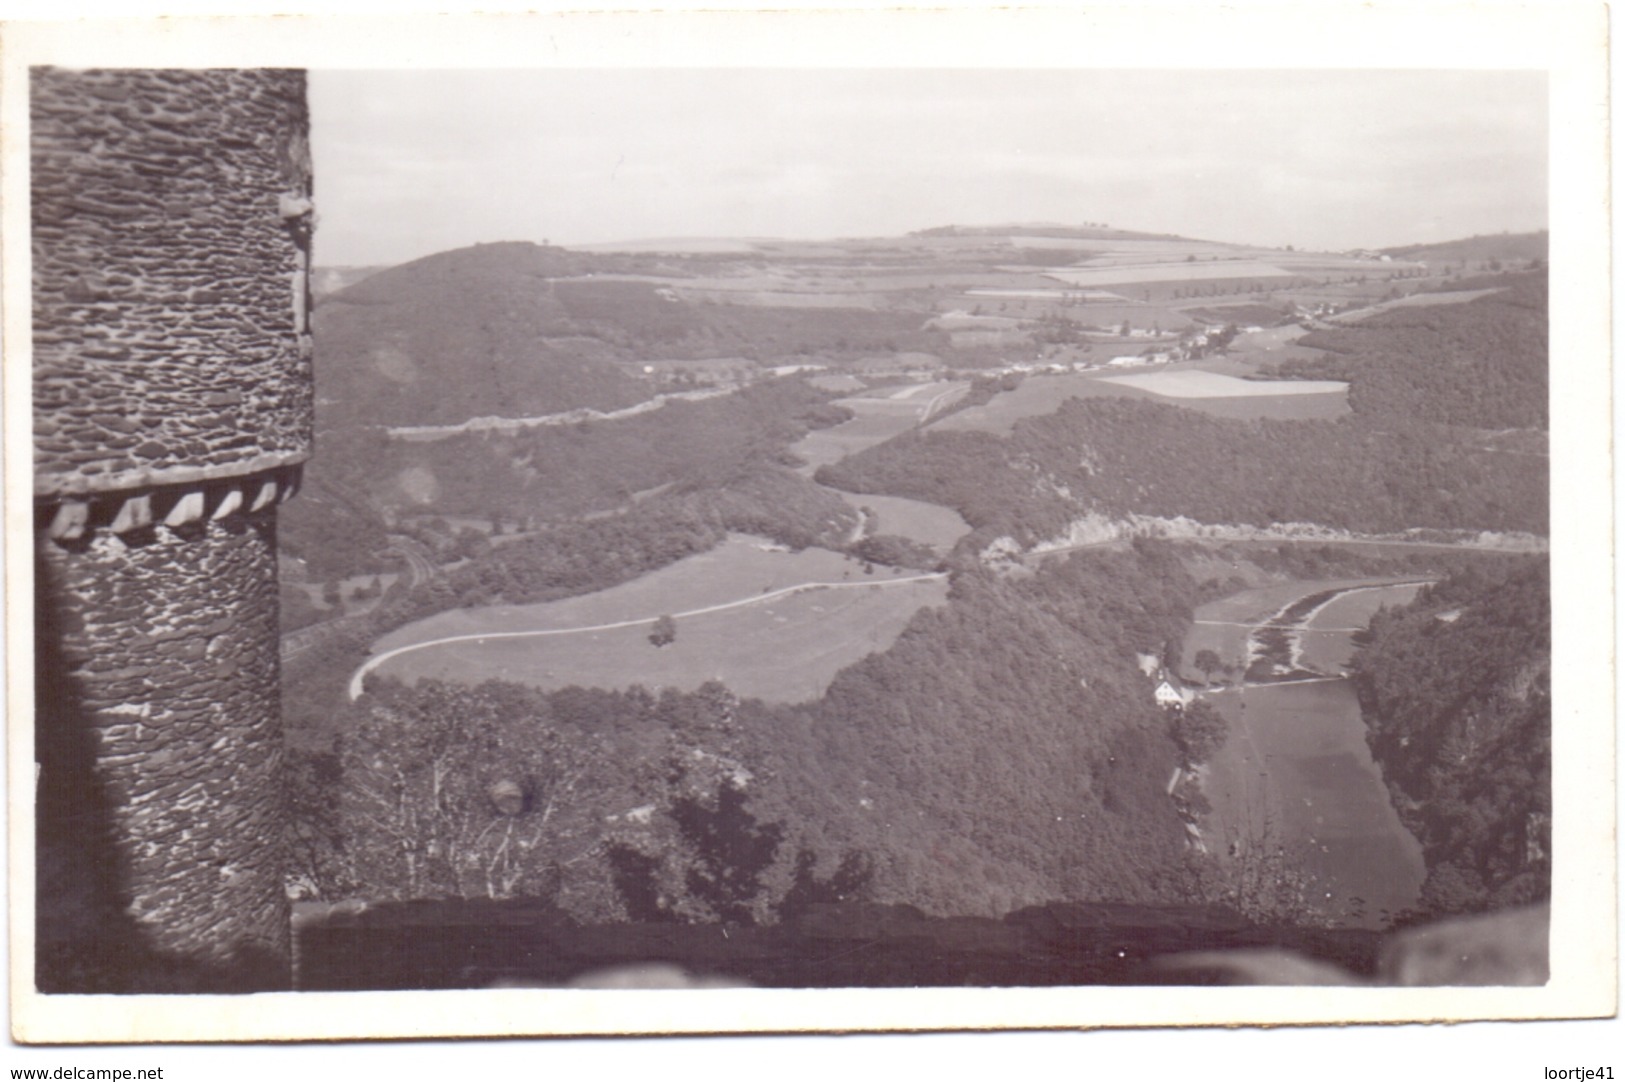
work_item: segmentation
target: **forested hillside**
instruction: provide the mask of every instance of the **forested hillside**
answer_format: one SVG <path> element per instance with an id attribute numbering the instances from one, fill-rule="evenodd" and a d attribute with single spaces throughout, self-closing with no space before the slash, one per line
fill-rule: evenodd
<path id="1" fill-rule="evenodd" d="M 391 897 L 457 894 L 550 896 L 581 918 L 768 920 L 809 901 L 858 896 L 954 915 L 989 914 L 1061 898 L 1136 901 L 1189 901 L 1192 876 L 1181 822 L 1162 784 L 1181 756 L 1134 653 L 1159 653 L 1178 639 L 1199 590 L 1169 546 L 1143 543 L 1128 551 L 1080 554 L 1025 579 L 962 575 L 949 608 L 924 610 L 892 648 L 844 671 L 821 701 L 794 708 L 739 701 L 714 682 L 694 694 L 565 690 L 549 693 L 495 683 L 472 688 L 421 681 L 414 689 L 378 679 L 348 712 L 334 753 L 299 754 L 304 866 L 323 893 Z M 341 778 L 339 797 L 323 805 L 323 776 Z"/>
<path id="2" fill-rule="evenodd" d="M 501 243 L 445 252 L 390 269 L 322 299 L 314 314 L 321 386 L 317 422 L 324 432 L 356 425 L 440 425 L 486 416 L 535 416 L 588 407 L 606 410 L 628 406 L 652 396 L 650 386 L 622 372 L 615 362 L 730 357 L 769 361 L 811 354 L 853 357 L 876 351 L 929 350 L 947 345 L 944 333 L 922 330 L 923 317 L 916 313 L 833 307 L 803 308 L 695 303 L 646 282 L 589 276 L 637 267 L 631 256 L 594 255 L 523 243 Z"/>
<path id="3" fill-rule="evenodd" d="M 1059 534 L 1068 520 L 1089 512 L 1187 517 L 1209 523 L 1312 522 L 1348 530 L 1381 532 L 1420 527 L 1547 532 L 1548 464 L 1544 451 L 1547 352 L 1544 275 L 1507 278 L 1506 290 L 1470 303 L 1394 310 L 1347 327 L 1315 332 L 1302 341 L 1329 351 L 1318 362 L 1295 362 L 1285 374 L 1350 382 L 1354 415 L 1333 421 L 1231 420 L 1161 402 L 1104 398 L 1070 399 L 1052 414 L 1021 419 L 1007 438 L 980 432 L 914 431 L 819 470 L 818 479 L 847 491 L 908 496 L 953 507 L 978 529 L 969 545 L 1008 535 L 1026 544 Z"/>
<path id="4" fill-rule="evenodd" d="M 614 353 L 605 345 L 591 341 L 549 341 L 570 336 L 565 306 L 552 294 L 548 277 L 568 273 L 589 256 L 526 244 L 499 244 L 439 254 L 379 273 L 320 301 L 314 315 L 319 380 L 318 425 L 324 432 L 356 424 L 446 424 L 486 415 L 508 416 L 561 411 L 583 406 L 606 409 L 630 405 L 647 396 L 639 384 L 612 365 Z"/>
<path id="5" fill-rule="evenodd" d="M 282 536 L 287 551 L 306 560 L 319 579 L 368 569 L 382 538 L 379 509 L 503 519 L 509 522 L 563 523 L 589 514 L 626 511 L 633 496 L 670 486 L 690 490 L 737 485 L 742 477 L 769 471 L 786 456 L 786 448 L 811 429 L 838 423 L 849 414 L 828 402 L 832 395 L 795 378 L 758 383 L 737 393 L 705 400 L 671 402 L 662 408 L 622 419 L 501 432 L 463 433 L 432 442 L 401 442 L 376 429 L 353 429 L 324 434 L 310 470 L 314 499 L 291 502 L 283 513 Z M 824 503 L 844 517 L 849 514 L 838 499 L 826 492 Z"/>
<path id="6" fill-rule="evenodd" d="M 1549 244 L 1549 234 L 1544 230 L 1532 233 L 1484 235 L 1438 243 L 1403 246 L 1384 250 L 1395 258 L 1447 262 L 1461 261 L 1484 262 L 1495 260 L 1545 261 Z"/>
<path id="7" fill-rule="evenodd" d="M 1487 450 L 1481 438 L 1423 423 L 1374 426 L 1357 417 L 1331 421 L 1230 420 L 1147 400 L 1092 398 L 1069 400 L 1051 415 L 1020 420 L 1008 438 L 973 432 L 912 432 L 818 471 L 818 480 L 849 491 L 907 496 L 954 507 L 976 528 L 970 543 L 982 545 L 1001 535 L 1027 544 L 1061 534 L 1069 520 L 1090 512 L 1182 516 L 1209 523 L 1313 522 L 1354 531 L 1388 531 L 1420 527 L 1546 532 L 1547 519 L 1546 459 Z"/>
<path id="8" fill-rule="evenodd" d="M 1328 351 L 1322 360 L 1284 365 L 1281 373 L 1316 380 L 1333 379 L 1351 382 L 1350 405 L 1356 414 L 1383 419 L 1401 418 L 1488 429 L 1520 428 L 1546 430 L 1548 409 L 1547 320 L 1547 283 L 1544 273 L 1508 276 L 1499 280 L 1501 291 L 1463 305 L 1402 307 L 1389 310 L 1347 326 L 1315 331 L 1299 340 L 1299 345 Z"/>
<path id="9" fill-rule="evenodd" d="M 1141 543 L 1131 551 L 1082 553 L 1026 579 L 969 574 L 957 578 L 949 607 L 923 611 L 890 649 L 842 672 L 820 702 L 797 706 L 742 705 L 741 714 L 747 760 L 765 766 L 784 809 L 772 815 L 794 825 L 808 849 L 828 856 L 856 850 L 873 858 L 875 897 L 945 914 L 994 914 L 1058 898 L 1136 901 L 1189 899 L 1183 828 L 1162 786 L 1179 759 L 1166 715 L 1152 703 L 1152 685 L 1135 666 L 1135 651 L 1158 653 L 1181 635 L 1198 589 L 1169 548 Z"/>
<path id="10" fill-rule="evenodd" d="M 1545 898 L 1550 891 L 1551 813 L 1551 621 L 1548 565 L 1544 559 L 1507 563 L 1474 563 L 1456 571 L 1400 611 L 1380 613 L 1371 625 L 1370 642 L 1353 663 L 1373 755 L 1382 769 L 1403 822 L 1422 842 L 1428 873 L 1418 908 L 1424 916 L 1496 908 Z"/>
<path id="11" fill-rule="evenodd" d="M 857 512 L 833 493 L 780 466 L 761 465 L 713 483 L 684 486 L 635 505 L 626 514 L 560 525 L 506 545 L 481 547 L 468 561 L 425 585 L 387 598 L 371 620 L 377 632 L 450 608 L 497 603 L 517 604 L 545 601 L 602 590 L 716 546 L 729 532 L 754 533 L 799 549 L 816 544 L 839 549 L 858 522 Z"/>

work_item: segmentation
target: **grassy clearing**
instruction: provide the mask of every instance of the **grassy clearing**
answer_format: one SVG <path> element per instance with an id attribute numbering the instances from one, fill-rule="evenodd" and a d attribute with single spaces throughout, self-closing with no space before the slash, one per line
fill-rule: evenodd
<path id="1" fill-rule="evenodd" d="M 1268 327 L 1258 331 L 1240 334 L 1232 340 L 1227 348 L 1232 353 L 1265 352 L 1274 351 L 1293 343 L 1308 333 L 1306 328 L 1296 325 Z"/>
<path id="2" fill-rule="evenodd" d="M 808 582 L 880 581 L 913 573 L 878 569 L 873 576 L 864 576 L 858 562 L 826 549 L 810 548 L 794 554 L 755 537 L 732 535 L 721 545 L 628 582 L 592 594 L 539 604 L 491 606 L 448 611 L 404 626 L 379 639 L 372 648 L 375 655 L 402 646 L 459 635 L 590 626 L 701 608 Z"/>
<path id="3" fill-rule="evenodd" d="M 881 388 L 870 394 L 838 400 L 840 404 L 854 410 L 854 418 L 831 428 L 813 431 L 791 447 L 791 451 L 807 462 L 805 471 L 809 473 L 818 466 L 834 463 L 857 451 L 883 442 L 917 425 L 938 397 L 966 386 L 962 383 L 941 381 L 898 388 Z"/>
<path id="4" fill-rule="evenodd" d="M 1326 916 L 1347 920 L 1357 898 L 1363 900 L 1364 919 L 1349 923 L 1379 924 L 1384 910 L 1395 913 L 1414 903 L 1425 872 L 1418 842 L 1401 824 L 1365 742 L 1365 728 L 1352 687 L 1342 679 L 1220 692 L 1211 698 L 1231 724 L 1230 739 L 1208 766 L 1203 788 L 1214 809 L 1209 819 L 1208 846 L 1223 860 L 1257 859 L 1280 844 L 1315 879 L 1314 907 Z"/>
<path id="5" fill-rule="evenodd" d="M 1385 303 L 1379 307 L 1411 307 L 1466 303 L 1505 291 L 1499 287 L 1490 289 L 1446 291 L 1419 293 Z"/>
<path id="6" fill-rule="evenodd" d="M 954 510 L 938 505 L 900 497 L 837 492 L 855 509 L 869 508 L 878 516 L 878 525 L 870 529 L 870 534 L 900 535 L 930 546 L 943 553 L 948 552 L 958 540 L 970 532 L 971 526 Z"/>
<path id="7" fill-rule="evenodd" d="M 1109 389 L 1101 389 L 1098 378 L 1081 374 L 1030 376 L 1013 390 L 1000 392 L 985 404 L 961 410 L 933 423 L 931 428 L 942 431 L 980 431 L 1009 436 L 1017 421 L 1027 417 L 1047 415 L 1054 412 L 1069 398 L 1115 393 Z"/>
<path id="8" fill-rule="evenodd" d="M 887 649 L 920 607 L 944 603 L 948 586 L 943 579 L 878 585 L 890 576 L 866 576 L 850 563 L 844 573 L 852 588 L 823 587 L 770 598 L 724 610 L 678 617 L 676 640 L 658 649 L 647 638 L 656 612 L 683 611 L 680 606 L 647 611 L 651 621 L 631 626 L 538 637 L 460 641 L 427 646 L 385 661 L 377 671 L 411 681 L 425 676 L 468 683 L 497 678 L 549 689 L 571 685 L 616 688 L 632 685 L 694 689 L 707 680 L 718 679 L 743 696 L 788 703 L 811 700 L 820 696 L 838 671 L 874 651 Z"/>

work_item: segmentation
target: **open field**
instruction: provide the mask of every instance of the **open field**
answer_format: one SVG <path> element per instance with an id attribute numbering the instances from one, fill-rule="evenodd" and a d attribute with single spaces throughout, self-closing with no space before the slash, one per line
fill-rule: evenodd
<path id="1" fill-rule="evenodd" d="M 466 634 L 590 626 L 622 620 L 648 618 L 724 603 L 812 581 L 880 581 L 909 574 L 878 568 L 874 576 L 864 576 L 855 560 L 825 549 L 811 548 L 793 553 L 760 538 L 735 534 L 717 547 L 601 592 L 539 604 L 449 610 L 394 630 L 373 643 L 374 654 L 406 645 Z"/>
<path id="2" fill-rule="evenodd" d="M 1091 265 L 1048 272 L 1048 277 L 1079 287 L 1103 289 L 1116 284 L 1147 282 L 1183 282 L 1220 280 L 1238 278 L 1289 278 L 1296 273 L 1273 265 L 1249 260 L 1210 260 L 1198 262 L 1167 262 L 1109 265 Z"/>
<path id="3" fill-rule="evenodd" d="M 791 447 L 791 451 L 806 461 L 806 473 L 819 466 L 836 462 L 852 453 L 885 441 L 915 426 L 929 413 L 955 396 L 964 394 L 970 388 L 968 383 L 951 380 L 876 389 L 869 394 L 841 399 L 837 403 L 853 410 L 856 417 L 835 427 L 812 431 Z"/>
<path id="4" fill-rule="evenodd" d="M 1233 419 L 1257 419 L 1309 420 L 1337 418 L 1349 412 L 1345 385 L 1329 383 L 1294 384 L 1290 381 L 1255 383 L 1199 369 L 1187 368 L 1162 370 L 1137 376 L 1105 377 L 1097 373 L 1029 376 L 1015 390 L 1002 392 L 984 405 L 969 408 L 934 422 L 932 427 L 945 431 L 984 431 L 1007 436 L 1019 419 L 1053 413 L 1068 398 L 1120 396 L 1146 398 Z M 1165 384 L 1170 387 L 1207 385 L 1219 392 L 1205 397 L 1175 396 L 1152 389 L 1159 384 L 1137 382 L 1157 377 L 1203 377 Z M 1318 388 L 1309 392 L 1295 390 L 1296 385 Z"/>
<path id="5" fill-rule="evenodd" d="M 1349 384 L 1335 381 L 1254 381 L 1197 369 L 1183 368 L 1146 373 L 1102 377 L 1103 382 L 1149 391 L 1160 396 L 1182 399 L 1195 398 L 1221 398 L 1335 394 L 1346 394 Z"/>
<path id="6" fill-rule="evenodd" d="M 1415 902 L 1425 872 L 1419 844 L 1400 822 L 1365 742 L 1365 727 L 1352 686 L 1343 678 L 1221 691 L 1209 697 L 1230 723 L 1230 737 L 1205 770 L 1202 789 L 1213 808 L 1204 829 L 1209 849 L 1222 860 L 1260 863 L 1279 847 L 1311 880 L 1310 904 L 1317 913 L 1345 924 L 1374 926 Z"/>
<path id="7" fill-rule="evenodd" d="M 689 302 L 787 308 L 826 308 L 871 309 L 878 307 L 874 292 L 835 292 L 771 290 L 736 288 L 718 288 L 702 289 L 685 286 L 673 286 L 673 291 L 685 300 Z"/>
<path id="8" fill-rule="evenodd" d="M 375 665 L 375 671 L 411 681 L 425 676 L 468 683 L 500 678 L 546 688 L 574 685 L 614 688 L 638 684 L 692 689 L 710 678 L 720 679 L 740 694 L 789 703 L 818 697 L 838 670 L 876 650 L 886 649 L 920 608 L 946 601 L 946 578 L 880 571 L 866 576 L 856 563 L 823 549 L 790 553 L 738 535 L 715 549 L 604 592 L 540 605 L 496 606 L 443 613 L 400 629 L 374 644 L 375 658 L 398 651 Z M 664 613 L 677 617 L 677 641 L 659 649 L 647 641 L 653 620 Z"/>
<path id="9" fill-rule="evenodd" d="M 886 534 L 903 536 L 927 545 L 943 553 L 948 552 L 959 539 L 970 532 L 971 526 L 954 510 L 931 503 L 899 497 L 848 493 L 833 489 L 855 509 L 870 508 L 878 518 L 878 524 L 870 530 L 870 534 Z"/>
<path id="10" fill-rule="evenodd" d="M 1386 307 L 1403 307 L 1466 303 L 1505 291 L 1501 287 L 1488 289 L 1447 291 L 1418 293 L 1389 302 L 1385 302 Z"/>

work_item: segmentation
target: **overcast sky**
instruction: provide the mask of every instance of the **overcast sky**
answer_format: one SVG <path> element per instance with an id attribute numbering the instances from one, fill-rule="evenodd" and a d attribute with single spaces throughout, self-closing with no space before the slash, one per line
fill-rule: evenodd
<path id="1" fill-rule="evenodd" d="M 319 219 L 318 265 L 390 264 L 477 242 L 524 240 L 571 244 L 655 238 L 745 236 L 811 238 L 896 235 L 932 226 L 1027 221 L 1088 222 L 1223 241 L 1329 249 L 1379 247 L 1547 227 L 1547 88 L 1543 73 L 1465 72 L 662 70 L 311 72 L 310 86 Z"/>

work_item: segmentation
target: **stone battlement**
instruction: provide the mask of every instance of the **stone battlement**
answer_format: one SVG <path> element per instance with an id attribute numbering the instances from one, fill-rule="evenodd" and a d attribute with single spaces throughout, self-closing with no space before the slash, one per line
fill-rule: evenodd
<path id="1" fill-rule="evenodd" d="M 297 465 L 242 475 L 230 474 L 219 480 L 210 479 L 205 471 L 189 483 L 175 483 L 157 487 L 94 492 L 37 500 L 35 529 L 59 544 L 78 541 L 102 529 L 118 536 L 160 525 L 173 529 L 260 511 L 291 499 L 299 490 L 303 467 Z"/>

